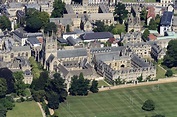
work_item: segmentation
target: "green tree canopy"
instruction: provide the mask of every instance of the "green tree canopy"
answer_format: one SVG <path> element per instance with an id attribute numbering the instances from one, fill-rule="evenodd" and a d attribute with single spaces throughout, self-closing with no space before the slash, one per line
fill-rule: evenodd
<path id="1" fill-rule="evenodd" d="M 0 103 L 0 117 L 6 117 L 6 114 L 7 110 L 4 106 L 4 105 Z"/>
<path id="2" fill-rule="evenodd" d="M 173 76 L 173 73 L 171 69 L 168 69 L 165 74 L 165 76 L 169 77 Z"/>
<path id="3" fill-rule="evenodd" d="M 169 68 L 176 67 L 177 65 L 177 45 L 176 47 L 177 43 L 177 40 L 172 40 L 168 43 L 166 55 L 164 57 L 163 63 L 161 63 Z"/>
<path id="4" fill-rule="evenodd" d="M 93 29 L 94 32 L 102 32 L 106 31 L 106 29 L 104 23 L 105 22 L 97 21 L 95 24 L 96 28 Z"/>
<path id="5" fill-rule="evenodd" d="M 12 74 L 12 71 L 7 68 L 0 68 L 0 78 L 4 78 L 6 80 L 7 86 L 8 88 L 7 93 L 11 93 L 14 92 L 14 78 Z"/>
<path id="6" fill-rule="evenodd" d="M 146 20 L 147 14 L 146 8 L 143 8 L 140 14 L 140 19 L 142 20 Z"/>
<path id="7" fill-rule="evenodd" d="M 143 110 L 148 111 L 153 111 L 155 109 L 155 105 L 153 101 L 154 100 L 149 100 L 149 99 L 145 101 L 142 107 Z"/>
<path id="8" fill-rule="evenodd" d="M 29 8 L 28 10 L 27 8 L 26 19 L 26 25 L 25 29 L 30 32 L 36 32 L 40 30 L 40 29 L 45 27 L 45 26 L 49 21 L 49 15 L 48 13 L 43 11 L 44 12 L 41 12 L 33 8 Z"/>
<path id="9" fill-rule="evenodd" d="M 0 97 L 4 97 L 6 95 L 7 91 L 7 84 L 5 79 L 1 78 L 0 79 Z"/>
<path id="10" fill-rule="evenodd" d="M 34 79 L 31 85 L 32 88 L 37 91 L 40 90 L 44 90 L 46 84 L 49 80 L 49 76 L 47 71 L 43 72 L 42 73 L 41 71 L 40 76 L 38 79 Z"/>
<path id="11" fill-rule="evenodd" d="M 69 89 L 70 95 L 81 95 L 79 96 L 87 95 L 88 94 L 89 86 L 89 82 L 91 82 L 87 79 L 84 79 L 82 72 L 79 76 L 80 77 L 76 76 L 73 76 L 71 82 L 71 87 Z"/>
<path id="12" fill-rule="evenodd" d="M 44 33 L 47 33 L 45 34 L 49 33 L 50 36 L 52 34 L 52 30 L 55 35 L 57 31 L 57 27 L 55 23 L 54 22 L 50 22 L 49 24 L 48 22 L 44 29 Z"/>
<path id="13" fill-rule="evenodd" d="M 7 30 L 11 30 L 11 23 L 9 19 L 4 15 L 2 16 L 0 16 L 0 29 L 4 30 L 3 31 L 7 29 Z"/>
<path id="14" fill-rule="evenodd" d="M 64 102 L 66 99 L 67 95 L 67 91 L 65 89 L 66 87 L 64 82 L 65 80 L 60 76 L 61 75 L 57 73 L 55 74 L 54 75 L 54 79 L 50 80 L 49 83 L 47 83 L 45 87 L 46 95 L 48 102 L 48 106 L 53 109 L 57 109 L 59 105 L 59 103 Z"/>
<path id="15" fill-rule="evenodd" d="M 148 29 L 145 29 L 145 30 L 142 35 L 142 38 L 145 40 L 147 40 L 150 33 Z"/>
<path id="16" fill-rule="evenodd" d="M 62 17 L 65 11 L 65 3 L 61 1 L 63 0 L 55 0 L 53 4 L 53 8 L 54 8 L 52 12 L 51 17 L 55 18 L 59 18 Z"/>
<path id="17" fill-rule="evenodd" d="M 157 30 L 157 24 L 155 20 L 153 19 L 151 19 L 149 23 L 148 29 L 151 30 Z"/>
<path id="18" fill-rule="evenodd" d="M 91 92 L 96 93 L 98 92 L 98 81 L 94 80 L 93 79 L 90 89 Z"/>
<path id="19" fill-rule="evenodd" d="M 128 10 L 127 11 L 125 5 L 119 2 L 115 7 L 115 8 L 114 12 L 115 20 L 119 21 L 120 24 L 122 24 L 124 19 L 127 18 Z"/>

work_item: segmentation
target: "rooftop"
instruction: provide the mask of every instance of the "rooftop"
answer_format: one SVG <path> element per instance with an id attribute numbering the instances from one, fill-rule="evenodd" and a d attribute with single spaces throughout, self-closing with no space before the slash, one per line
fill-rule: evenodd
<path id="1" fill-rule="evenodd" d="M 95 32 L 93 33 L 86 33 L 82 35 L 81 34 L 81 39 L 84 40 L 89 40 L 96 39 L 100 39 L 113 38 L 114 37 L 112 33 L 108 32 Z"/>
<path id="2" fill-rule="evenodd" d="M 173 12 L 165 11 L 164 10 L 163 16 L 161 18 L 160 25 L 165 25 L 163 26 L 171 25 L 172 18 L 173 14 Z"/>

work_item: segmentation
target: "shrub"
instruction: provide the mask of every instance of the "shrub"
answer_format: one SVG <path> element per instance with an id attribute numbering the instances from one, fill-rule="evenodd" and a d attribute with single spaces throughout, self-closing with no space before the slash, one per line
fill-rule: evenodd
<path id="1" fill-rule="evenodd" d="M 143 105 L 142 108 L 143 110 L 148 111 L 153 111 L 155 109 L 155 105 L 153 101 L 154 100 L 146 100 Z"/>

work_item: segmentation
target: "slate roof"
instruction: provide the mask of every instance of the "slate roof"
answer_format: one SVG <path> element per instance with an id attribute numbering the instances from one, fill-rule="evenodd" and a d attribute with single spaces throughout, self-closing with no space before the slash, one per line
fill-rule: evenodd
<path id="1" fill-rule="evenodd" d="M 14 52 L 23 51 L 30 51 L 30 46 L 13 46 L 12 49 Z"/>
<path id="2" fill-rule="evenodd" d="M 96 61 L 100 61 L 99 60 L 104 61 L 108 61 L 117 60 L 124 59 L 128 59 L 131 57 L 125 56 L 120 56 L 120 52 L 109 52 L 107 53 L 100 53 L 95 55 Z"/>
<path id="3" fill-rule="evenodd" d="M 71 36 L 70 36 L 66 39 L 70 45 L 74 45 L 78 43 L 76 39 L 75 39 Z"/>
<path id="4" fill-rule="evenodd" d="M 55 57 L 52 53 L 48 58 L 47 61 L 48 63 L 52 62 Z"/>
<path id="5" fill-rule="evenodd" d="M 59 58 L 63 58 L 76 57 L 83 56 L 87 56 L 87 50 L 84 48 L 77 48 L 79 49 L 67 50 L 58 50 L 57 53 L 57 57 Z"/>
<path id="6" fill-rule="evenodd" d="M 37 44 L 41 43 L 39 41 L 36 37 L 30 37 L 27 39 L 32 45 Z"/>
<path id="7" fill-rule="evenodd" d="M 133 61 L 140 67 L 149 67 L 149 64 L 147 63 L 141 58 L 134 54 L 132 54 L 131 59 Z"/>
<path id="8" fill-rule="evenodd" d="M 81 39 L 84 40 L 89 40 L 96 39 L 100 39 L 113 38 L 114 37 L 112 33 L 108 32 L 95 32 L 93 33 L 86 33 L 82 35 L 81 34 Z"/>
<path id="9" fill-rule="evenodd" d="M 165 11 L 164 10 L 163 16 L 161 18 L 160 24 L 166 26 L 171 25 L 172 18 L 173 14 L 173 12 Z"/>
<path id="10" fill-rule="evenodd" d="M 57 39 L 59 43 L 64 43 L 64 44 L 68 42 L 66 40 L 62 38 L 59 38 Z"/>
<path id="11" fill-rule="evenodd" d="M 18 31 L 14 31 L 13 33 L 18 36 L 18 37 L 22 39 L 22 38 L 26 38 L 27 36 L 22 33 Z"/>

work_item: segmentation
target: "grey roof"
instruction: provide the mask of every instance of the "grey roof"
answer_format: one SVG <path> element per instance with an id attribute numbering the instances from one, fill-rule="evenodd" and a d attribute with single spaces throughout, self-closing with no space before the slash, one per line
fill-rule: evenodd
<path id="1" fill-rule="evenodd" d="M 120 46 L 118 47 L 109 47 L 95 48 L 91 48 L 90 51 L 92 53 L 97 53 L 100 52 L 98 53 L 103 52 L 109 52 L 120 51 L 126 49 L 126 47 L 124 46 Z"/>
<path id="2" fill-rule="evenodd" d="M 84 48 L 77 48 L 79 49 L 67 50 L 58 50 L 57 53 L 57 57 L 59 58 L 63 58 L 76 57 L 83 56 L 87 56 L 87 50 Z"/>
<path id="3" fill-rule="evenodd" d="M 98 60 L 105 61 L 110 61 L 124 59 L 130 59 L 130 57 L 128 56 L 120 56 L 120 52 L 109 52 L 105 53 L 100 53 L 95 55 L 96 61 L 100 61 Z"/>
<path id="4" fill-rule="evenodd" d="M 50 22 L 53 22 L 57 24 L 61 24 L 65 26 L 73 24 L 72 23 L 72 22 L 71 18 L 50 18 Z"/>
<path id="5" fill-rule="evenodd" d="M 68 14 L 70 14 L 74 13 L 73 9 L 72 9 L 71 5 L 66 4 L 65 7 Z"/>
<path id="6" fill-rule="evenodd" d="M 109 9 L 107 5 L 103 4 L 100 4 L 99 6 L 103 13 L 109 13 Z"/>
<path id="7" fill-rule="evenodd" d="M 171 25 L 172 18 L 173 14 L 173 12 L 165 11 L 164 10 L 163 16 L 161 18 L 160 24 L 163 25 L 168 26 L 166 25 Z"/>
<path id="8" fill-rule="evenodd" d="M 31 51 L 30 46 L 13 46 L 12 49 L 14 52 L 23 51 L 30 51 L 30 49 Z"/>
<path id="9" fill-rule="evenodd" d="M 177 16 L 174 16 L 173 19 L 173 25 L 176 26 L 177 26 Z"/>
<path id="10" fill-rule="evenodd" d="M 68 42 L 68 44 L 72 45 L 72 46 L 78 43 L 76 39 L 75 39 L 71 36 L 70 36 L 66 39 Z"/>
<path id="11" fill-rule="evenodd" d="M 17 10 L 17 14 L 21 17 L 25 17 L 25 13 L 21 10 Z"/>
<path id="12" fill-rule="evenodd" d="M 95 32 L 93 33 L 86 33 L 82 35 L 81 34 L 81 39 L 84 40 L 89 40 L 96 39 L 100 39 L 113 38 L 114 37 L 112 33 L 108 32 Z"/>
<path id="13" fill-rule="evenodd" d="M 131 55 L 131 60 L 135 62 L 139 67 L 149 67 L 149 64 L 147 63 L 141 58 L 134 54 Z"/>
<path id="14" fill-rule="evenodd" d="M 67 43 L 67 41 L 66 40 L 62 38 L 60 38 L 56 39 L 61 43 Z"/>
<path id="15" fill-rule="evenodd" d="M 32 45 L 37 44 L 41 43 L 39 41 L 36 37 L 30 37 L 27 39 Z"/>
<path id="16" fill-rule="evenodd" d="M 47 61 L 48 63 L 52 62 L 55 57 L 52 53 L 48 58 Z"/>
<path id="17" fill-rule="evenodd" d="M 63 65 L 59 64 L 58 67 L 59 70 L 62 74 L 65 79 L 66 76 L 69 72 Z"/>
<path id="18" fill-rule="evenodd" d="M 22 38 L 26 38 L 27 36 L 23 33 L 17 30 L 13 32 L 14 34 L 18 36 L 18 37 L 22 39 Z"/>

